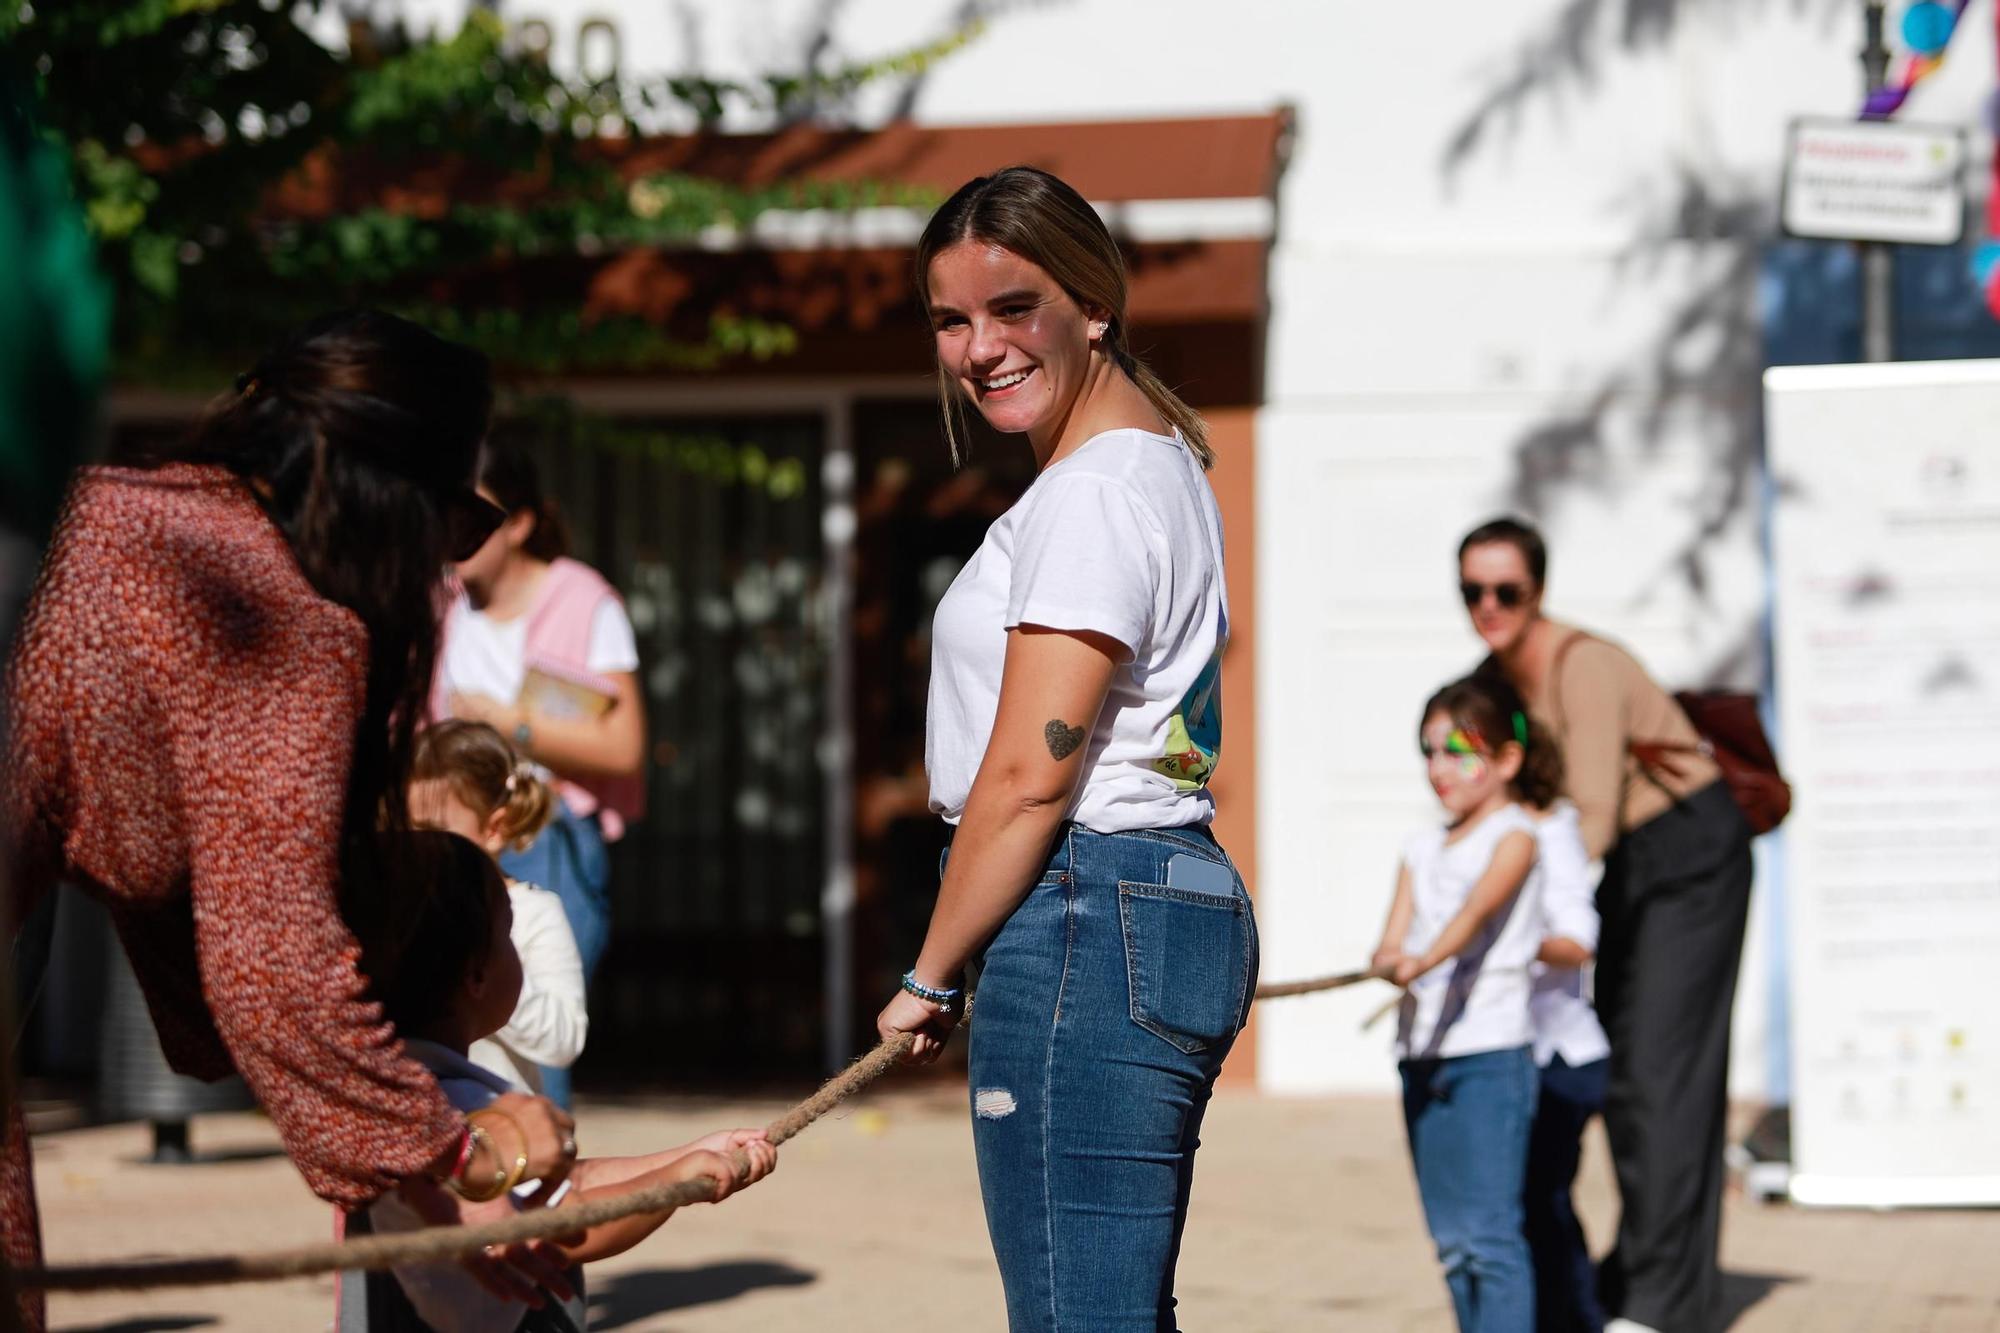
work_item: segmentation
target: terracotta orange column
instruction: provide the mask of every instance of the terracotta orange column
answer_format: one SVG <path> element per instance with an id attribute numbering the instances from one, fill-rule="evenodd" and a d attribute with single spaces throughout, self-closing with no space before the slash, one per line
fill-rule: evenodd
<path id="1" fill-rule="evenodd" d="M 1231 624 L 1222 672 L 1223 756 L 1212 785 L 1217 807 L 1214 830 L 1255 897 L 1256 865 L 1255 628 L 1256 624 L 1255 535 L 1255 408 L 1204 409 L 1217 461 L 1209 475 L 1221 512 L 1224 528 Z M 1238 1039 L 1220 1078 L 1224 1083 L 1252 1085 L 1255 1067 L 1255 1021 Z"/>

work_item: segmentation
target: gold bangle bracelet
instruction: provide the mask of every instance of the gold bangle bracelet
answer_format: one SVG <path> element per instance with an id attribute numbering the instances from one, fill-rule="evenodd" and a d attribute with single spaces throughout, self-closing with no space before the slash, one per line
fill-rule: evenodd
<path id="1" fill-rule="evenodd" d="M 500 1154 L 491 1134 L 468 1117 L 467 1133 L 473 1149 L 467 1156 L 467 1170 L 482 1143 L 497 1163 L 489 1188 L 484 1191 L 475 1191 L 470 1181 L 461 1176 L 453 1176 L 447 1183 L 449 1188 L 470 1203 L 485 1203 L 497 1198 L 509 1188 L 506 1168 L 500 1164 Z"/>
<path id="2" fill-rule="evenodd" d="M 474 1124 L 481 1116 L 496 1116 L 508 1122 L 518 1137 L 519 1149 L 510 1168 L 506 1173 L 500 1193 L 510 1191 L 524 1179 L 529 1165 L 527 1133 L 517 1118 L 507 1111 L 497 1107 L 488 1106 L 470 1113 L 467 1118 L 469 1124 Z"/>

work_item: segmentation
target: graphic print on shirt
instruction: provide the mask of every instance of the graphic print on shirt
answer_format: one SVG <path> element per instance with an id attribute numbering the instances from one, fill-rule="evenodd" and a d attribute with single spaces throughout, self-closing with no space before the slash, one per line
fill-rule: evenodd
<path id="1" fill-rule="evenodd" d="M 1177 791 L 1195 791 L 1205 786 L 1219 759 L 1221 736 L 1221 700 L 1218 688 L 1222 652 L 1219 647 L 1184 696 L 1168 723 L 1167 754 L 1151 762 L 1154 769 L 1173 780 Z"/>

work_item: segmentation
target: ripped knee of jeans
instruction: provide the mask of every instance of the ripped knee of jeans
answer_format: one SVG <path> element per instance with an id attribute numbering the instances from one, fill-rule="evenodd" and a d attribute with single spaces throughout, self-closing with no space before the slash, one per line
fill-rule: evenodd
<path id="1" fill-rule="evenodd" d="M 980 1088 L 974 1093 L 973 1108 L 977 1119 L 996 1120 L 1010 1116 L 1017 1108 L 1016 1100 L 1011 1092 L 1003 1088 Z"/>

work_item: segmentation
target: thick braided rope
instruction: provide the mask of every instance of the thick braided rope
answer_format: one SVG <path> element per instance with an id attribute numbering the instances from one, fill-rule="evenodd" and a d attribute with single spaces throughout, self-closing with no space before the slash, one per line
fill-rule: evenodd
<path id="1" fill-rule="evenodd" d="M 1380 976 L 1371 969 L 1363 969 L 1306 980 L 1260 985 L 1255 992 L 1256 1000 L 1263 1000 L 1288 997 L 1342 988 Z"/>
<path id="2" fill-rule="evenodd" d="M 249 1255 L 220 1255 L 58 1266 L 19 1270 L 8 1275 L 19 1287 L 52 1291 L 123 1290 L 232 1284 L 293 1278 L 341 1270 L 379 1269 L 405 1264 L 456 1260 L 486 1247 L 566 1235 L 630 1216 L 710 1201 L 716 1185 L 706 1177 L 558 1209 L 541 1209 L 491 1223 L 371 1235 Z M 882 1076 L 905 1056 L 913 1039 L 906 1034 L 880 1044 L 766 1127 L 772 1145 L 783 1144 Z M 1354 984 L 1375 975 L 1364 970 L 1308 980 L 1259 986 L 1255 998 L 1262 1000 L 1330 990 Z M 738 1152 L 738 1170 L 748 1164 Z"/>
<path id="3" fill-rule="evenodd" d="M 250 1255 L 226 1255 L 59 1266 L 14 1271 L 7 1276 L 19 1287 L 54 1291 L 115 1290 L 231 1284 L 297 1277 L 342 1270 L 379 1269 L 401 1264 L 455 1260 L 486 1247 L 566 1235 L 629 1216 L 710 1201 L 716 1184 L 705 1177 L 675 1184 L 653 1186 L 614 1198 L 555 1209 L 541 1209 L 491 1223 L 372 1235 Z M 906 1034 L 881 1044 L 767 1127 L 770 1142 L 780 1145 L 880 1077 L 906 1053 L 913 1039 Z M 739 1171 L 748 1163 L 737 1153 Z"/>

